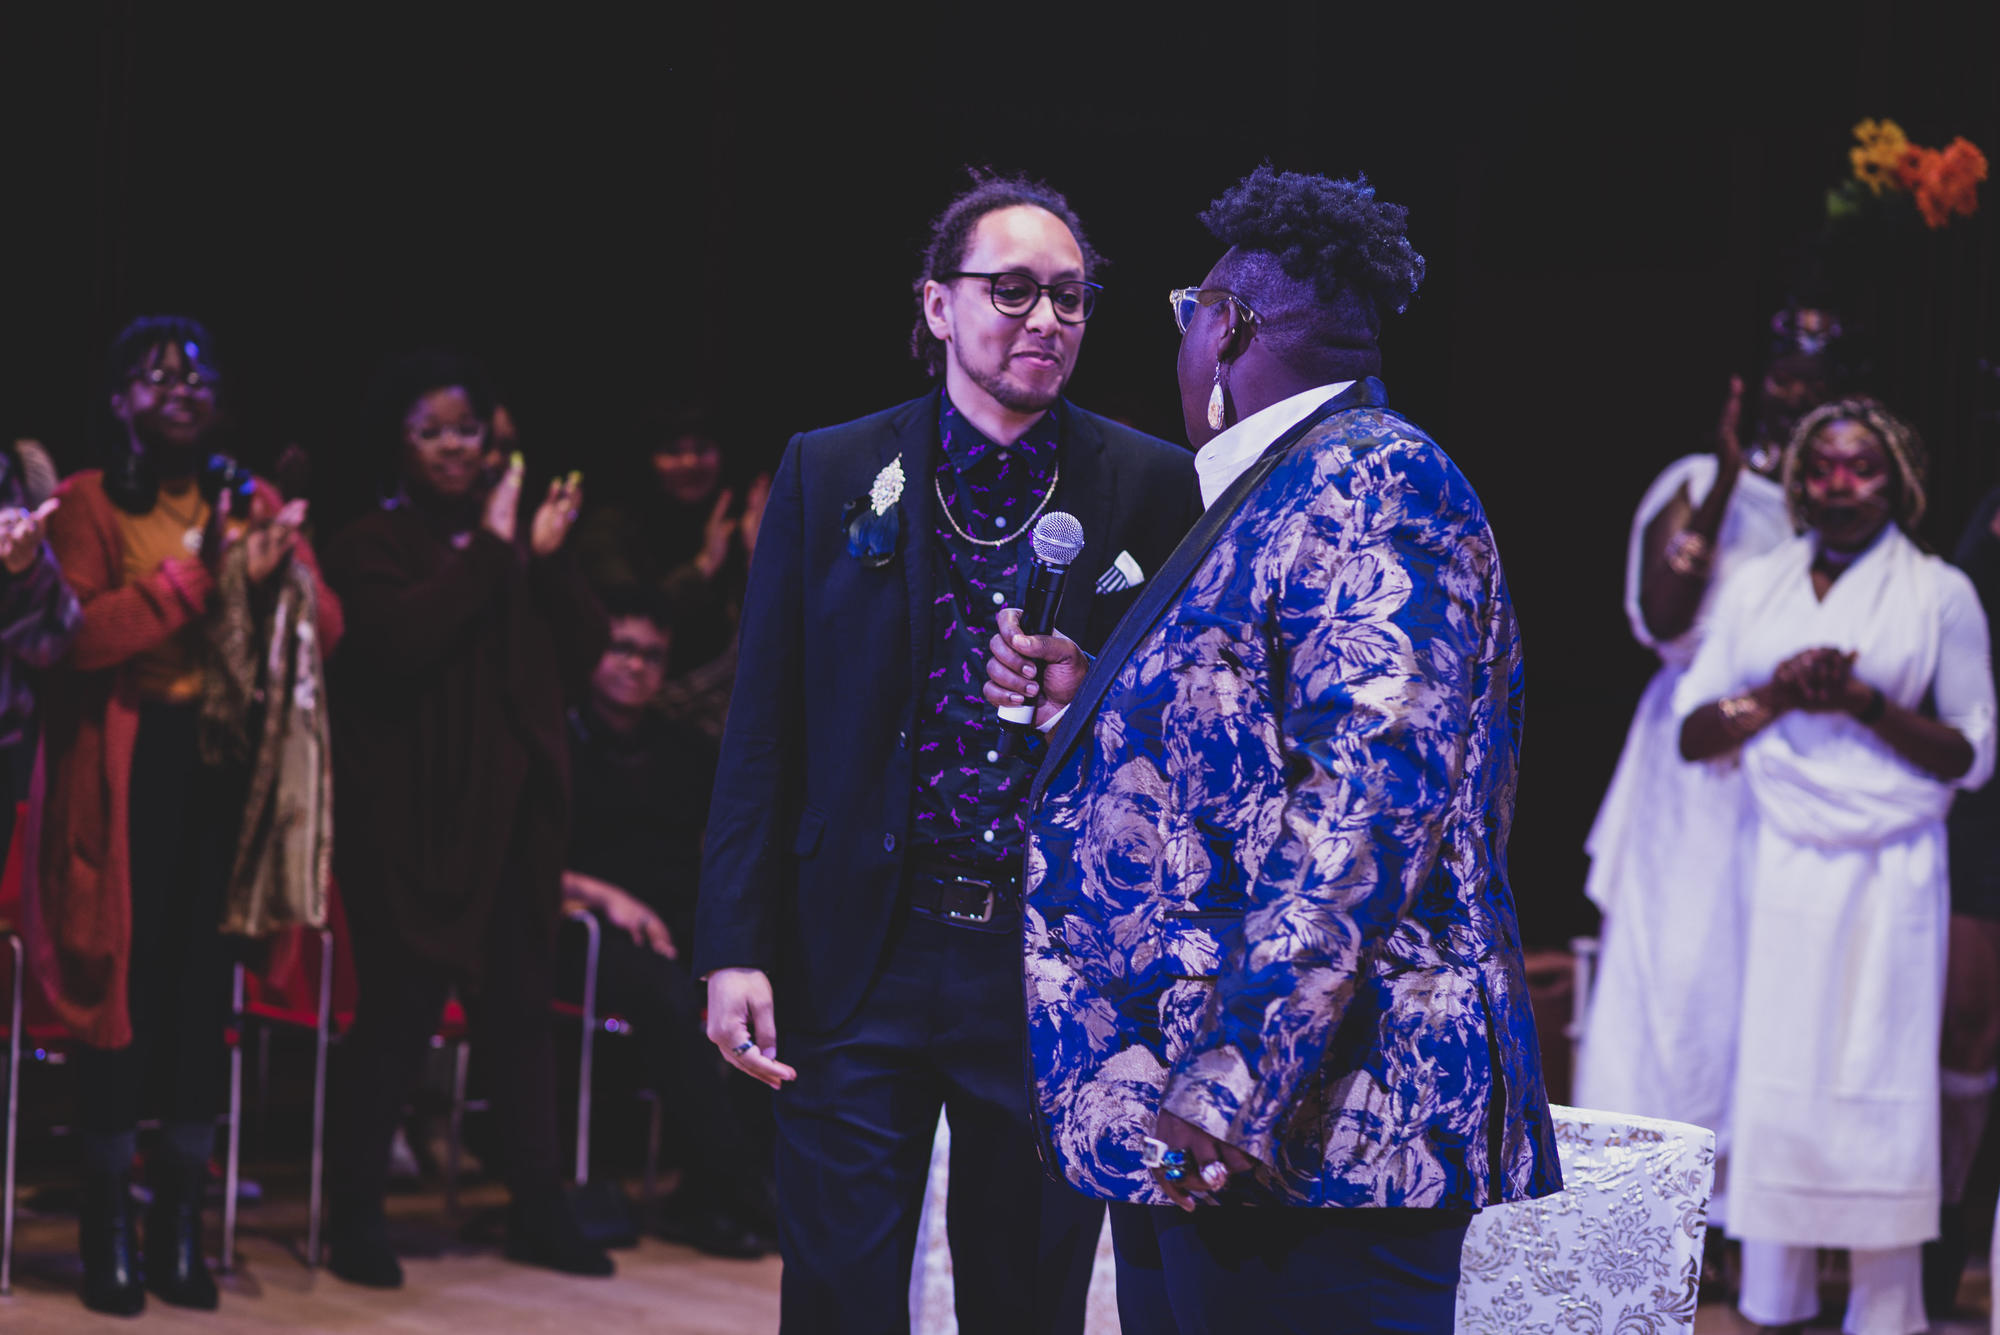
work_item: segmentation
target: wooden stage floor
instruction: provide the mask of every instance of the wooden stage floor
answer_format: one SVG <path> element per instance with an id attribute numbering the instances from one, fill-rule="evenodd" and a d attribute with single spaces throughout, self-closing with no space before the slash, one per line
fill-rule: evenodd
<path id="1" fill-rule="evenodd" d="M 610 1281 L 573 1278 L 506 1262 L 494 1244 L 464 1241 L 436 1192 L 390 1198 L 396 1239 L 405 1249 L 406 1287 L 393 1293 L 364 1289 L 302 1265 L 304 1209 L 289 1190 L 273 1203 L 245 1207 L 237 1270 L 225 1278 L 220 1312 L 191 1313 L 154 1301 L 136 1322 L 103 1317 L 85 1311 L 76 1299 L 75 1220 L 67 1214 L 23 1212 L 12 1297 L 0 1299 L 0 1330 L 52 1335 L 123 1330 L 180 1330 L 218 1335 L 254 1332 L 382 1332 L 496 1335 L 611 1335 L 616 1332 L 652 1332 L 658 1335 L 760 1335 L 777 1330 L 780 1263 L 774 1258 L 751 1262 L 720 1260 L 653 1239 L 615 1253 L 620 1272 Z M 1935 1335 L 1987 1335 L 1988 1278 L 1982 1266 L 1967 1276 L 1959 1318 L 1932 1328 Z M 1697 1335 L 1748 1335 L 1754 1328 L 1725 1306 L 1710 1303 L 1697 1316 Z M 500 1205 L 505 1193 L 489 1184 L 465 1192 L 465 1211 L 473 1218 Z M 1838 1292 L 1827 1291 L 1826 1320 L 1810 1328 L 1817 1335 L 1839 1331 Z M 218 1241 L 217 1211 L 210 1211 L 211 1243 Z M 1094 1325 L 1091 1335 L 1112 1335 Z"/>

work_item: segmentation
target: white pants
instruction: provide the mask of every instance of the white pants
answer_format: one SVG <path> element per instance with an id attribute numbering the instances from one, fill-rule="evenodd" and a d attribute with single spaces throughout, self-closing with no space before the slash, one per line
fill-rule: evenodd
<path id="1" fill-rule="evenodd" d="M 1916 1335 L 1928 1329 L 1922 1290 L 1921 1245 L 1891 1249 L 1849 1251 L 1850 1288 L 1843 1328 L 1845 1335 Z M 1742 1290 L 1738 1309 L 1749 1321 L 1776 1327 L 1813 1320 L 1819 1309 L 1817 1248 L 1747 1240 L 1742 1241 Z"/>

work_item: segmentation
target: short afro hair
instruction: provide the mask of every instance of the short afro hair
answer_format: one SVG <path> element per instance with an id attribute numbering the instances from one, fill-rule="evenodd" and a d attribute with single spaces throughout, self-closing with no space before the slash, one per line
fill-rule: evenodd
<path id="1" fill-rule="evenodd" d="M 1091 246 L 1080 221 L 1064 196 L 1045 183 L 1021 175 L 1003 176 L 988 169 L 968 168 L 973 184 L 953 199 L 931 224 L 930 235 L 913 288 L 918 308 L 910 342 L 912 356 L 925 364 L 928 375 L 941 375 L 945 362 L 945 346 L 931 331 L 922 308 L 925 283 L 960 268 L 977 224 L 988 214 L 1008 207 L 1029 206 L 1042 208 L 1062 221 L 1078 245 L 1084 260 L 1084 277 L 1091 280 L 1107 262 Z"/>
<path id="2" fill-rule="evenodd" d="M 490 427 L 498 400 L 491 380 L 482 363 L 469 355 L 447 348 L 426 348 L 395 359 L 383 366 L 370 385 L 363 407 L 364 432 L 379 461 L 393 466 L 402 457 L 404 420 L 419 400 L 433 391 L 454 387 L 463 389 L 477 418 Z"/>
<path id="3" fill-rule="evenodd" d="M 1275 170 L 1268 162 L 1217 197 L 1199 219 L 1218 240 L 1238 254 L 1237 266 L 1266 285 L 1292 290 L 1276 294 L 1278 310 L 1258 310 L 1264 321 L 1259 332 L 1277 344 L 1288 360 L 1310 360 L 1314 348 L 1351 346 L 1357 321 L 1372 342 L 1386 317 L 1404 311 L 1423 280 L 1425 263 L 1406 238 L 1407 208 L 1378 200 L 1365 175 L 1349 180 Z M 1237 293 L 1256 307 L 1250 291 Z"/>

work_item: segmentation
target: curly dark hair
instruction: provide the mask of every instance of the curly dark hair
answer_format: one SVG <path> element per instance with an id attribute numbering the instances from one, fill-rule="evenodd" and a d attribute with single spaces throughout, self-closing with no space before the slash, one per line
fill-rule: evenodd
<path id="1" fill-rule="evenodd" d="M 922 308 L 925 283 L 960 267 L 976 226 L 987 214 L 1009 207 L 1032 206 L 1044 209 L 1064 222 L 1084 257 L 1084 278 L 1091 279 L 1107 262 L 1092 247 L 1076 214 L 1062 194 L 1045 183 L 1021 175 L 1003 176 L 988 169 L 968 168 L 973 184 L 953 199 L 932 222 L 928 241 L 913 288 L 918 308 L 910 342 L 911 356 L 925 364 L 928 375 L 938 376 L 944 368 L 945 345 L 931 333 Z"/>
<path id="2" fill-rule="evenodd" d="M 1406 238 L 1407 208 L 1379 200 L 1364 174 L 1351 180 L 1275 170 L 1268 162 L 1217 197 L 1199 219 L 1218 240 L 1237 253 L 1230 275 L 1233 287 L 1261 316 L 1260 336 L 1270 339 L 1287 360 L 1310 360 L 1315 348 L 1352 345 L 1357 320 L 1371 341 L 1388 315 L 1404 312 L 1422 282 L 1426 263 Z"/>
<path id="3" fill-rule="evenodd" d="M 411 353 L 386 363 L 372 380 L 363 405 L 363 430 L 374 464 L 395 471 L 402 456 L 404 419 L 418 400 L 433 391 L 453 387 L 463 388 L 478 419 L 491 424 L 497 400 L 491 379 L 482 364 L 471 356 L 450 349 L 428 348 Z"/>
<path id="4" fill-rule="evenodd" d="M 155 315 L 135 318 L 115 336 L 107 356 L 105 388 L 107 398 L 122 391 L 154 350 L 170 346 L 193 347 L 205 370 L 215 375 L 216 361 L 211 337 L 205 326 L 197 319 L 182 315 Z"/>

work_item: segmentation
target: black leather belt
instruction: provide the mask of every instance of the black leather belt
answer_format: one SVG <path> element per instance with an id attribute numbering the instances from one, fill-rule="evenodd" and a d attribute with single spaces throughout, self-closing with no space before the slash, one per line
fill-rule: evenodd
<path id="1" fill-rule="evenodd" d="M 911 870 L 909 897 L 911 906 L 950 921 L 974 925 L 985 925 L 1005 920 L 1018 913 L 1021 886 L 1019 874 L 1002 868 L 935 869 L 917 868 Z"/>

